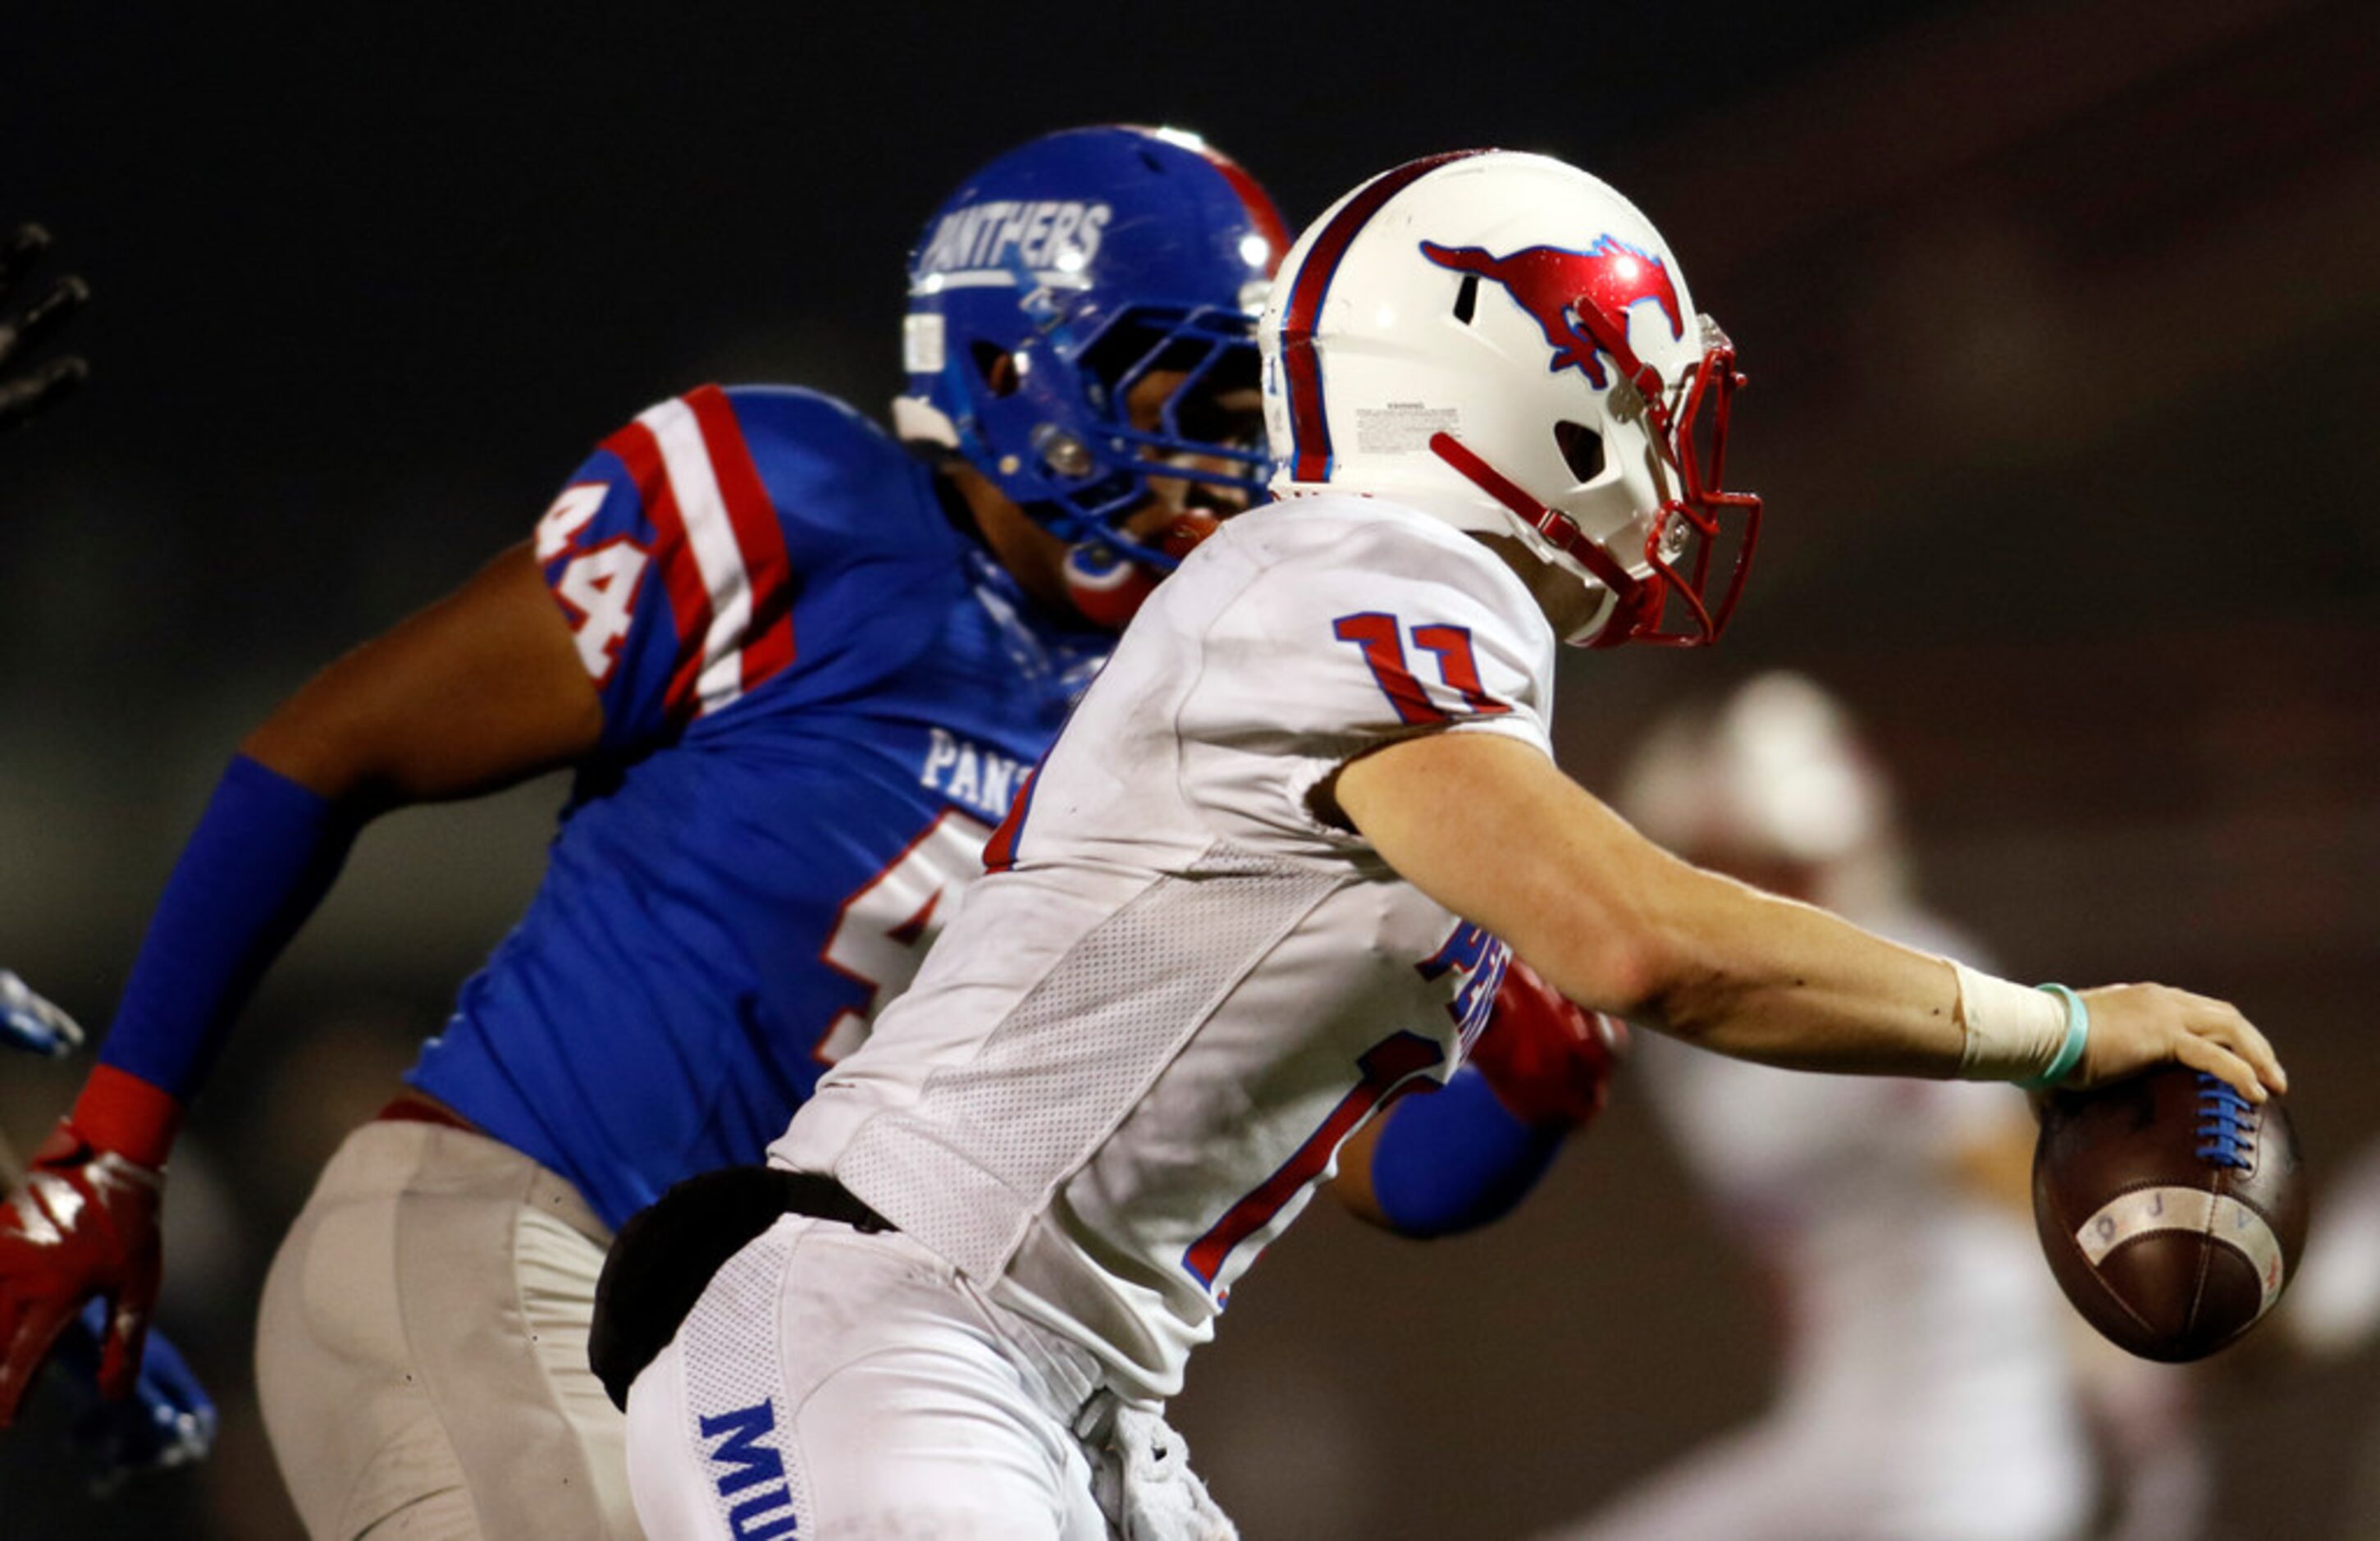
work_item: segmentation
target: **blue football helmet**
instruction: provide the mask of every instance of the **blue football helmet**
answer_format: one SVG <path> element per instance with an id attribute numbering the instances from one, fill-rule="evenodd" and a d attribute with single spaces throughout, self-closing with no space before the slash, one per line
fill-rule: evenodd
<path id="1" fill-rule="evenodd" d="M 1122 533 L 1118 523 L 1148 504 L 1150 474 L 1260 492 L 1270 467 L 1261 439 L 1216 410 L 1217 394 L 1258 382 L 1255 322 L 1288 240 L 1273 201 L 1245 172 L 1189 133 L 1111 125 L 1055 132 L 998 157 L 967 180 L 930 218 L 911 258 L 904 351 L 909 386 L 893 409 L 902 436 L 949 445 L 1037 519 L 1066 540 L 1169 571 L 1174 559 Z M 1139 392 L 1145 428 L 1127 410 L 1137 386 L 1158 370 L 1183 376 L 1158 399 Z"/>

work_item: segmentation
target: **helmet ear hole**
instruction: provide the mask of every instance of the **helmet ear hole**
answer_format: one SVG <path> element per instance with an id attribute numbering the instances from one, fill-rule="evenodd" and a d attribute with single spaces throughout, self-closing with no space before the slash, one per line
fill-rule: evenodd
<path id="1" fill-rule="evenodd" d="M 992 342 L 978 339 L 971 346 L 971 358 L 989 393 L 996 398 L 1004 398 L 1014 394 L 1020 384 L 1022 377 L 1013 354 Z"/>
<path id="2" fill-rule="evenodd" d="M 1592 482 L 1604 473 L 1605 462 L 1602 437 L 1596 430 L 1576 421 L 1562 420 L 1554 423 L 1553 431 L 1557 445 L 1568 468 L 1581 484 Z"/>
<path id="3" fill-rule="evenodd" d="M 1465 273 L 1461 280 L 1453 306 L 1452 314 L 1457 322 L 1467 327 L 1472 322 L 1475 310 L 1479 277 L 1475 273 Z"/>

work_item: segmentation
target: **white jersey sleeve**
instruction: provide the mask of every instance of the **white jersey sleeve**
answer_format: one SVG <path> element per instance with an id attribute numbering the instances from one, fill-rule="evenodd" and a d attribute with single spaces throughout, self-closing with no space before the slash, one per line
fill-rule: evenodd
<path id="1" fill-rule="evenodd" d="M 1433 732 L 1491 733 L 1525 742 L 1549 757 L 1548 685 L 1553 674 L 1552 637 L 1515 576 L 1477 542 L 1432 521 L 1367 506 L 1349 516 L 1287 519 L 1249 528 L 1229 555 L 1249 564 L 1253 576 L 1208 623 L 1198 649 L 1200 666 L 1177 714 L 1183 794 L 1225 838 L 1281 855 L 1342 855 L 1364 843 L 1317 817 L 1313 794 L 1343 763 L 1392 741 Z"/>

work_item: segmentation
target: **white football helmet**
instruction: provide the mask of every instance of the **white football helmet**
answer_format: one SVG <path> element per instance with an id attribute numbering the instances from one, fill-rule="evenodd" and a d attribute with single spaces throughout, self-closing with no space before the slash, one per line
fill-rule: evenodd
<path id="1" fill-rule="evenodd" d="M 1799 673 L 1779 671 L 1754 675 L 1715 703 L 1674 709 L 1643 735 L 1614 786 L 1613 806 L 1648 838 L 1682 855 L 1877 926 L 1912 904 L 1907 857 L 1891 786 L 1846 709 L 1815 682 Z"/>
<path id="2" fill-rule="evenodd" d="M 1758 498 L 1720 490 L 1729 411 L 1740 377 L 1727 336 L 1693 308 L 1684 278 L 1658 231 L 1631 202 L 1595 176 L 1548 156 L 1472 150 L 1417 160 L 1363 183 L 1304 232 L 1281 267 L 1259 330 L 1276 496 L 1333 491 L 1382 496 L 1475 531 L 1514 535 L 1597 595 L 1591 614 L 1565 640 L 1599 647 L 1633 640 L 1694 646 L 1716 638 L 1738 601 L 1758 527 Z"/>
<path id="3" fill-rule="evenodd" d="M 1843 707 L 1806 675 L 1776 670 L 1755 676 L 1736 687 L 1712 710 L 1672 712 L 1646 734 L 1620 780 L 1614 804 L 1646 836 L 1695 860 L 1737 855 L 1764 864 L 1820 868 L 1895 839 L 1891 792 Z"/>

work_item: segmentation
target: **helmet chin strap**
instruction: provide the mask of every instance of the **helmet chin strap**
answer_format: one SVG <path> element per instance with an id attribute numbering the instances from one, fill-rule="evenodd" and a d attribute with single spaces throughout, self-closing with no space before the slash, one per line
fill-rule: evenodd
<path id="1" fill-rule="evenodd" d="M 1456 471 L 1524 521 L 1562 552 L 1575 559 L 1613 594 L 1616 604 L 1608 621 L 1585 646 L 1598 648 L 1615 647 L 1658 626 L 1667 588 L 1659 576 L 1646 580 L 1631 574 L 1602 545 L 1586 536 L 1574 521 L 1534 498 L 1452 436 L 1442 431 L 1431 436 L 1429 449 Z"/>

